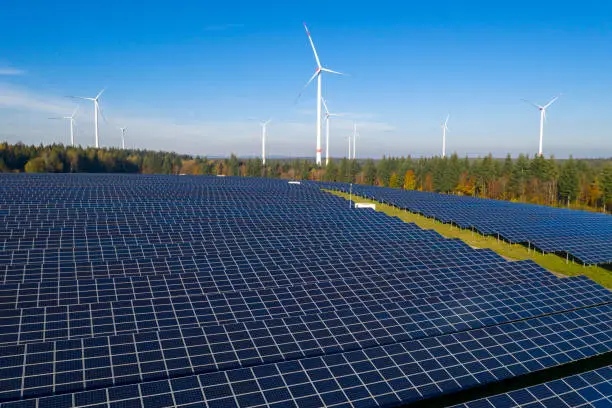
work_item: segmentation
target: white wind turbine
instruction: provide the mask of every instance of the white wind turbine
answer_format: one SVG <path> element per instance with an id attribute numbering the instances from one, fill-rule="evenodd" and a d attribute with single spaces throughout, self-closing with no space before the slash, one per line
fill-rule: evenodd
<path id="1" fill-rule="evenodd" d="M 357 126 L 356 122 L 354 122 L 353 133 L 353 159 L 356 159 L 356 139 L 358 134 L 357 130 Z"/>
<path id="2" fill-rule="evenodd" d="M 338 117 L 343 115 L 342 114 L 330 113 L 327 106 L 325 99 L 322 98 L 322 103 L 325 110 L 326 130 L 326 163 L 326 167 L 329 163 L 329 147 L 330 141 L 329 143 L 330 133 L 330 118 L 334 116 Z"/>
<path id="3" fill-rule="evenodd" d="M 351 151 L 352 153 L 351 147 L 352 135 L 350 135 L 347 137 L 348 141 L 348 160 L 351 160 Z"/>
<path id="4" fill-rule="evenodd" d="M 125 150 L 125 134 L 127 130 L 127 127 L 120 127 L 119 130 L 121 131 L 122 149 Z"/>
<path id="5" fill-rule="evenodd" d="M 105 90 L 106 89 L 102 89 L 97 95 L 97 96 L 93 98 L 87 97 L 82 97 L 76 96 L 72 97 L 74 98 L 93 101 L 94 103 L 94 117 L 95 137 L 95 147 L 99 149 L 99 137 L 98 118 L 98 114 L 100 111 L 99 103 L 99 99 L 102 94 Z"/>
<path id="6" fill-rule="evenodd" d="M 58 117 L 48 118 L 51 119 L 65 119 L 70 121 L 70 134 L 71 146 L 74 147 L 74 119 L 79 107 L 77 106 L 73 112 L 71 116 Z"/>
<path id="7" fill-rule="evenodd" d="M 543 155 L 543 137 L 544 123 L 546 119 L 546 112 L 547 108 L 553 104 L 561 95 L 558 95 L 550 100 L 547 104 L 543 105 L 539 105 L 527 100 L 523 99 L 523 101 L 528 103 L 534 106 L 540 110 L 540 131 L 539 148 L 538 155 L 541 156 Z"/>
<path id="8" fill-rule="evenodd" d="M 448 130 L 447 124 L 450 117 L 450 114 L 448 114 L 446 119 L 442 125 L 441 125 L 443 133 L 442 155 L 442 157 L 443 159 L 446 155 L 446 133 Z"/>
<path id="9" fill-rule="evenodd" d="M 321 72 L 326 72 L 334 74 L 343 75 L 345 74 L 331 70 L 322 66 L 309 31 L 305 23 L 304 26 L 310 42 L 315 58 L 317 65 L 315 72 L 311 78 L 308 81 L 304 87 L 305 90 L 311 82 L 316 78 L 317 80 L 317 99 L 316 134 L 317 138 L 316 143 L 316 164 L 321 166 L 321 155 L 322 151 L 321 146 L 321 118 L 322 114 L 321 109 L 322 102 L 321 77 Z"/>
<path id="10" fill-rule="evenodd" d="M 271 119 L 268 120 L 264 122 L 260 122 L 260 124 L 262 128 L 262 163 L 265 167 L 266 161 L 266 144 L 267 126 L 271 121 Z"/>

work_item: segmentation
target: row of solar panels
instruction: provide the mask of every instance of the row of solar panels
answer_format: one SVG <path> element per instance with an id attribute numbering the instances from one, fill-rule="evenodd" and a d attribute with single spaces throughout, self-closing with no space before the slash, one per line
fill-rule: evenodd
<path id="1" fill-rule="evenodd" d="M 28 212 L 11 210 L 15 221 L 6 226 L 0 263 L 0 406 L 42 407 L 197 406 L 222 407 L 245 406 L 389 406 L 423 400 L 526 374 L 547 370 L 612 350 L 612 293 L 584 277 L 559 279 L 531 261 L 508 262 L 490 250 L 473 250 L 464 244 L 368 210 L 352 210 L 342 201 L 305 184 L 299 186 L 276 180 L 201 177 L 49 175 L 0 175 L 0 191 L 19 199 L 10 206 L 28 208 Z M 75 227 L 55 229 L 54 222 L 71 222 L 53 214 L 67 197 L 91 213 Z M 115 204 L 125 214 L 123 228 L 105 227 L 97 213 L 111 217 Z M 121 205 L 115 201 L 132 195 L 143 205 Z M 145 205 L 173 195 L 172 205 Z M 35 212 L 49 203 L 46 223 Z M 205 216 L 181 217 L 181 210 L 194 215 L 201 206 Z M 151 215 L 137 216 L 145 208 L 158 208 Z M 0 199 L 0 214 L 8 208 Z"/>
<path id="2" fill-rule="evenodd" d="M 134 368 L 127 371 L 136 379 L 142 379 L 138 369 L 158 369 L 167 374 L 180 373 L 180 378 L 159 380 L 154 375 L 147 381 L 125 386 L 115 385 L 102 390 L 87 391 L 3 406 L 86 406 L 97 403 L 112 407 L 112 402 L 130 402 L 138 406 L 175 406 L 187 403 L 204 403 L 210 407 L 233 406 L 351 406 L 355 403 L 372 406 L 406 403 L 437 395 L 492 382 L 540 370 L 579 358 L 585 358 L 612 347 L 612 330 L 608 316 L 612 309 L 608 305 L 493 327 L 345 352 L 320 356 L 187 376 L 194 363 L 181 353 L 167 357 L 153 348 L 151 361 L 124 363 Z M 51 369 L 47 366 L 37 380 L 20 378 L 15 381 L 19 396 L 35 396 L 38 391 L 47 393 L 58 386 L 54 383 L 58 374 L 48 375 Z M 114 383 L 114 369 L 96 367 L 106 359 L 93 357 L 91 367 L 92 377 L 84 379 L 80 376 L 64 376 L 71 384 L 98 385 Z M 162 342 L 153 335 L 147 343 Z M 10 379 L 2 384 L 10 389 Z M 184 360 L 174 365 L 172 359 Z M 109 348 L 110 344 L 102 344 L 102 349 Z M 543 334 L 554 332 L 555 336 Z"/>
<path id="3" fill-rule="evenodd" d="M 365 307 L 282 319 L 274 318 L 244 323 L 191 326 L 181 323 L 176 330 L 145 331 L 135 334 L 66 341 L 51 341 L 1 348 L 0 353 L 0 401 L 23 397 L 123 384 L 142 379 L 156 379 L 188 374 L 196 374 L 332 354 L 388 345 L 406 350 L 397 352 L 398 359 L 402 353 L 415 370 L 463 367 L 465 375 L 483 373 L 484 368 L 501 372 L 488 376 L 510 376 L 514 367 L 518 371 L 568 361 L 572 353 L 597 354 L 597 348 L 612 346 L 612 338 L 599 338 L 612 333 L 612 324 L 605 314 L 612 312 L 612 306 L 591 308 L 546 319 L 536 319 L 499 326 L 495 330 L 487 327 L 492 322 L 498 324 L 565 310 L 569 308 L 590 306 L 612 301 L 612 294 L 600 288 L 585 286 L 583 282 L 566 282 L 554 288 L 525 286 L 492 289 L 487 295 L 498 297 L 497 302 L 517 316 L 504 312 L 483 297 L 471 298 L 465 295 L 432 305 L 425 302 L 404 302 L 382 305 L 375 310 Z M 565 331 L 556 330 L 555 343 L 549 337 L 554 325 L 566 324 Z M 545 354 L 540 348 L 549 343 L 557 346 L 556 352 Z M 446 333 L 453 333 L 458 342 L 451 342 Z M 571 341 L 580 341 L 583 347 L 575 349 Z M 540 305 L 533 305 L 531 297 L 540 298 Z M 464 314 L 457 313 L 456 304 L 464 308 Z"/>
<path id="4" fill-rule="evenodd" d="M 372 199 L 449 223 L 453 223 L 463 228 L 474 229 L 486 235 L 497 235 L 510 242 L 528 244 L 546 252 L 567 254 L 586 264 L 605 264 L 612 263 L 612 216 L 603 214 L 492 200 L 469 197 L 438 194 L 370 186 L 355 185 L 351 186 L 341 183 L 316 183 L 319 187 L 347 192 Z"/>

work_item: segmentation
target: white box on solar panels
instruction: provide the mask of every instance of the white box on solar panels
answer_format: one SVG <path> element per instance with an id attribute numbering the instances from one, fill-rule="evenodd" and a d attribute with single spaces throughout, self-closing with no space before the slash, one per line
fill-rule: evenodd
<path id="1" fill-rule="evenodd" d="M 288 184 L 295 184 L 299 185 L 302 183 L 299 181 L 289 181 Z"/>
<path id="2" fill-rule="evenodd" d="M 355 208 L 370 208 L 375 210 L 376 208 L 376 204 L 372 203 L 355 203 Z"/>

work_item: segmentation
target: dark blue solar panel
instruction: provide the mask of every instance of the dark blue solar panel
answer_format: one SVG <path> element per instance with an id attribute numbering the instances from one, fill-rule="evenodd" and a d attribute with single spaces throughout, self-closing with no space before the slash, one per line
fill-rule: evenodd
<path id="1" fill-rule="evenodd" d="M 478 400 L 455 406 L 455 408 L 506 408 L 527 406 L 552 407 L 612 407 L 612 365 L 602 368 L 541 384 Z"/>
<path id="2" fill-rule="evenodd" d="M 37 343 L 0 349 L 0 366 L 6 375 L 23 381 L 0 393 L 0 400 L 9 398 L 20 391 L 33 395 L 38 391 L 34 386 L 23 388 L 23 382 L 30 384 L 39 375 L 52 376 L 55 369 L 54 392 L 82 389 L 86 387 L 136 382 L 141 378 L 159 378 L 182 374 L 192 374 L 341 352 L 510 322 L 565 310 L 569 308 L 592 306 L 612 301 L 612 293 L 582 278 L 569 279 L 547 285 L 526 284 L 492 288 L 488 291 L 468 292 L 436 298 L 388 303 L 370 307 L 364 306 L 333 312 L 319 313 L 281 319 L 266 319 L 251 323 L 187 328 L 177 324 L 177 329 L 132 335 L 97 337 L 92 339 Z M 113 374 L 105 379 L 91 380 L 93 367 Z M 47 348 L 40 351 L 40 344 L 45 344 Z"/>
<path id="3" fill-rule="evenodd" d="M 321 192 L 317 184 L 292 185 L 283 180 L 204 177 L 89 175 L 0 175 L 0 401 L 0 405 L 38 408 L 72 406 L 102 407 L 343 406 L 388 406 L 422 400 L 609 352 L 612 343 L 611 292 L 583 277 L 559 279 L 532 261 L 509 262 L 490 250 L 475 250 L 464 243 L 371 210 L 355 211 L 343 199 Z M 567 236 L 566 244 L 599 248 L 596 236 Z M 555 234 L 544 234 L 539 249 L 555 246 Z M 517 236 L 530 232 L 519 225 L 511 231 Z M 528 392 L 511 396 L 528 400 Z M 543 398 L 545 389 L 532 391 Z M 494 232 L 495 222 L 484 226 Z"/>
<path id="4" fill-rule="evenodd" d="M 368 186 L 354 185 L 350 188 L 353 194 L 369 198 L 449 223 L 453 223 L 463 228 L 475 229 L 485 235 L 498 236 L 510 242 L 526 244 L 541 251 L 568 254 L 586 264 L 605 264 L 612 263 L 612 216 L 596 213 L 469 197 Z M 349 192 L 349 185 L 340 183 L 317 183 L 322 187 Z"/>
<path id="5" fill-rule="evenodd" d="M 113 406 L 109 395 L 128 395 L 122 402 L 148 407 L 147 398 L 170 398 L 177 392 L 189 391 L 192 401 L 209 407 L 226 406 L 251 406 L 255 400 L 259 405 L 272 406 L 277 402 L 283 406 L 324 406 L 327 401 L 338 401 L 370 407 L 386 404 L 408 403 L 556 366 L 575 359 L 582 359 L 612 348 L 612 325 L 609 318 L 612 306 L 606 305 L 482 329 L 336 354 L 205 374 L 177 379 L 146 382 L 128 389 L 121 387 L 111 387 L 102 406 Z M 74 406 L 81 406 L 76 401 L 87 400 L 88 391 L 69 396 Z M 64 396 L 39 398 L 38 404 L 59 403 Z M 171 400 L 166 400 L 161 406 L 172 406 Z M 8 402 L 3 407 L 20 406 Z"/>

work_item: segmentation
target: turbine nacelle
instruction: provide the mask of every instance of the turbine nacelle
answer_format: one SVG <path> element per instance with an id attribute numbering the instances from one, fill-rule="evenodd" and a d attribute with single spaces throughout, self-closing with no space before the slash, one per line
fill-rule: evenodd
<path id="1" fill-rule="evenodd" d="M 448 114 L 446 119 L 441 125 L 441 127 L 442 129 L 447 131 L 449 130 L 447 124 L 450 117 L 450 114 Z"/>

